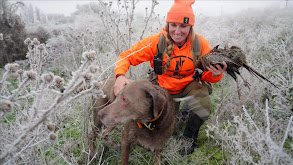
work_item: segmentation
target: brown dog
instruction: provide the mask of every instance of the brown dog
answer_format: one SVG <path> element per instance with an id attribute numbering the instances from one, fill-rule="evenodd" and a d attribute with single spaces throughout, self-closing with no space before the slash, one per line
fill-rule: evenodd
<path id="1" fill-rule="evenodd" d="M 101 127 L 102 123 L 109 127 L 126 124 L 122 137 L 121 148 L 122 146 L 122 164 L 128 164 L 131 145 L 138 145 L 153 152 L 154 152 L 154 160 L 155 164 L 160 164 L 161 157 L 161 153 L 166 143 L 173 132 L 175 121 L 175 115 L 173 102 L 168 92 L 164 89 L 145 80 L 141 81 L 136 81 L 124 87 L 118 94 L 117 98 L 115 100 L 113 93 L 113 87 L 115 80 L 113 79 L 108 81 L 106 84 L 104 92 L 109 97 L 98 101 L 100 105 L 109 103 L 111 103 L 102 109 L 97 106 L 94 110 L 94 116 L 95 126 L 92 132 L 92 134 L 98 130 L 94 130 Z M 95 140 L 96 136 L 91 137 L 91 141 Z M 92 149 L 95 149 L 93 145 L 91 148 L 91 154 L 93 154 Z"/>

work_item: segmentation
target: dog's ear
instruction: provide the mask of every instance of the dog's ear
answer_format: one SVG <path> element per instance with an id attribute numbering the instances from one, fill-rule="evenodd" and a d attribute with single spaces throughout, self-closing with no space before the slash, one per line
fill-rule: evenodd
<path id="1" fill-rule="evenodd" d="M 152 97 L 153 107 L 153 114 L 155 118 L 158 117 L 158 116 L 163 109 L 166 103 L 167 103 L 167 99 L 164 95 L 163 92 L 161 93 L 160 89 L 156 89 L 152 84 L 147 84 L 145 87 L 145 91 Z"/>

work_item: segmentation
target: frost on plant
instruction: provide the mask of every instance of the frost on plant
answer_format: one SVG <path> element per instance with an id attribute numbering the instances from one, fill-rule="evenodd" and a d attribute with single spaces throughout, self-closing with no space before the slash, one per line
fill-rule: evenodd
<path id="1" fill-rule="evenodd" d="M 8 123 L 13 126 L 9 130 L 6 124 L 2 124 L 0 128 L 2 141 L 0 144 L 1 148 L 0 159 L 1 164 L 10 164 L 20 160 L 28 161 L 30 159 L 31 149 L 41 144 L 48 147 L 54 147 L 49 144 L 58 140 L 58 131 L 54 124 L 45 124 L 50 122 L 56 123 L 56 117 L 61 117 L 63 113 L 69 113 L 65 111 L 74 101 L 79 100 L 84 97 L 89 97 L 90 94 L 98 94 L 97 97 L 103 96 L 100 86 L 96 79 L 94 82 L 92 74 L 97 72 L 97 68 L 93 64 L 96 59 L 96 52 L 92 51 L 83 53 L 82 55 L 84 59 L 79 69 L 73 72 L 73 75 L 67 84 L 62 77 L 56 76 L 52 73 L 42 73 L 43 66 L 45 63 L 46 56 L 45 58 L 46 46 L 40 43 L 35 37 L 32 41 L 28 38 L 25 42 L 28 46 L 28 52 L 27 57 L 30 63 L 30 69 L 25 71 L 19 69 L 19 65 L 15 63 L 5 65 L 5 72 L 1 80 L 0 115 L 1 122 Z M 10 84 L 5 82 L 10 74 L 20 74 L 16 76 L 19 80 L 15 89 L 10 91 Z M 13 115 L 8 118 L 9 114 Z"/>
<path id="2" fill-rule="evenodd" d="M 51 37 L 44 43 L 35 37 L 20 41 L 26 43 L 27 51 L 25 64 L 18 61 L 6 65 L 1 73 L 0 86 L 0 164 L 86 164 L 94 160 L 89 160 L 88 135 L 92 125 L 91 98 L 106 98 L 101 90 L 104 86 L 101 80 L 112 77 L 118 55 L 146 36 L 159 32 L 165 24 L 165 20 L 160 18 L 156 13 L 159 9 L 155 7 L 159 1 L 151 0 L 152 6 L 144 10 L 144 14 L 136 14 L 138 0 L 120 0 L 118 1 L 99 1 L 93 5 L 81 5 L 73 16 L 67 17 L 47 17 L 49 22 L 45 26 Z M 205 37 L 212 47 L 219 44 L 237 45 L 245 51 L 248 63 L 277 85 L 279 89 L 274 88 L 256 78 L 250 79 L 250 89 L 242 88 L 245 82 L 239 81 L 239 85 L 242 89 L 240 101 L 237 96 L 235 82 L 225 75 L 221 81 L 214 85 L 214 91 L 211 96 L 214 108 L 206 127 L 202 127 L 210 139 L 201 138 L 205 151 L 218 146 L 223 154 L 215 163 L 220 164 L 292 164 L 292 113 L 293 95 L 292 24 L 292 11 L 265 10 L 261 12 L 255 12 L 248 10 L 234 16 L 208 17 L 203 15 L 197 16 L 194 28 L 195 32 Z M 164 164 L 215 164 L 213 155 L 203 156 L 202 148 L 196 149 L 192 155 L 182 158 L 178 153 L 179 144 L 175 138 L 171 138 L 163 154 Z M 121 150 L 117 149 L 110 149 L 99 134 L 98 138 L 96 158 L 100 159 L 100 164 L 115 164 L 120 161 Z M 146 79 L 149 62 L 142 67 L 136 66 L 134 70 L 130 68 L 127 77 L 134 79 Z M 151 164 L 147 154 L 134 148 L 132 154 L 136 159 L 131 160 L 131 164 Z M 122 128 L 118 128 L 109 135 L 116 143 L 120 143 L 121 132 Z M 9 36 L 4 34 L 3 39 L 0 33 L 0 43 L 5 41 Z M 250 78 L 249 73 L 242 71 L 244 79 Z M 28 27 L 27 31 L 34 31 L 35 27 Z M 137 54 L 134 52 L 125 58 Z M 151 44 L 144 47 L 156 46 Z M 33 18 L 24 16 L 26 19 Z"/>
<path id="3" fill-rule="evenodd" d="M 215 125 L 208 125 L 206 132 L 207 132 L 208 137 L 219 140 L 219 143 L 223 143 L 223 147 L 225 148 L 228 153 L 233 155 L 231 162 L 247 162 L 253 164 L 291 164 L 293 160 L 290 154 L 284 148 L 284 141 L 285 141 L 291 138 L 289 134 L 292 133 L 293 129 L 292 130 L 293 122 L 292 124 L 293 117 L 291 116 L 288 123 L 287 128 L 278 133 L 282 135 L 280 140 L 271 134 L 271 122 L 272 120 L 268 113 L 272 110 L 268 106 L 268 102 L 266 99 L 266 105 L 265 110 L 258 110 L 262 112 L 265 120 L 263 124 L 264 127 L 257 124 L 258 120 L 254 121 L 252 117 L 243 105 L 243 114 L 240 116 L 234 116 L 233 120 L 222 123 L 225 125 L 224 128 L 218 127 L 217 125 L 221 125 L 217 119 Z M 218 135 L 216 137 L 212 135 Z M 282 140 L 283 142 L 279 141 Z"/>

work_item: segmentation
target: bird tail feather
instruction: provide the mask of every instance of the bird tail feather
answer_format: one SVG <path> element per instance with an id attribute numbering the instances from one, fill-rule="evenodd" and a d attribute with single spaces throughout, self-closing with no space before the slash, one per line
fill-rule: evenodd
<path id="1" fill-rule="evenodd" d="M 243 64 L 244 67 L 253 75 L 259 78 L 259 77 L 263 79 L 264 80 L 265 80 L 270 83 L 277 88 L 278 88 L 276 85 L 266 78 L 261 74 L 259 73 L 254 69 L 248 65 L 247 64 Z"/>

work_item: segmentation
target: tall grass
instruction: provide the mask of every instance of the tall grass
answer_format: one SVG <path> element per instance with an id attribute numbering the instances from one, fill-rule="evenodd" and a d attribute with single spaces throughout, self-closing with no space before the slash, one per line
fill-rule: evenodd
<path id="1" fill-rule="evenodd" d="M 278 89 L 265 82 L 261 81 L 243 70 L 242 73 L 244 77 L 250 84 L 250 88 L 241 87 L 241 99 L 237 100 L 236 83 L 229 77 L 225 76 L 225 78 L 218 86 L 220 92 L 212 96 L 218 103 L 207 127 L 207 133 L 221 145 L 226 156 L 230 158 L 229 162 L 233 164 L 245 163 L 254 164 L 292 164 L 292 107 L 293 103 L 292 96 L 292 85 L 293 71 L 292 73 L 293 55 L 292 50 L 293 37 L 292 33 L 293 23 L 290 17 L 293 11 L 285 10 L 281 11 L 267 10 L 263 12 L 251 11 L 250 10 L 245 13 L 218 20 L 215 26 L 209 27 L 214 20 L 212 19 L 206 22 L 201 28 L 204 33 L 206 28 L 212 28 L 215 33 L 206 33 L 208 39 L 213 43 L 226 43 L 242 47 L 246 53 L 248 63 L 261 73 L 277 84 Z"/>

